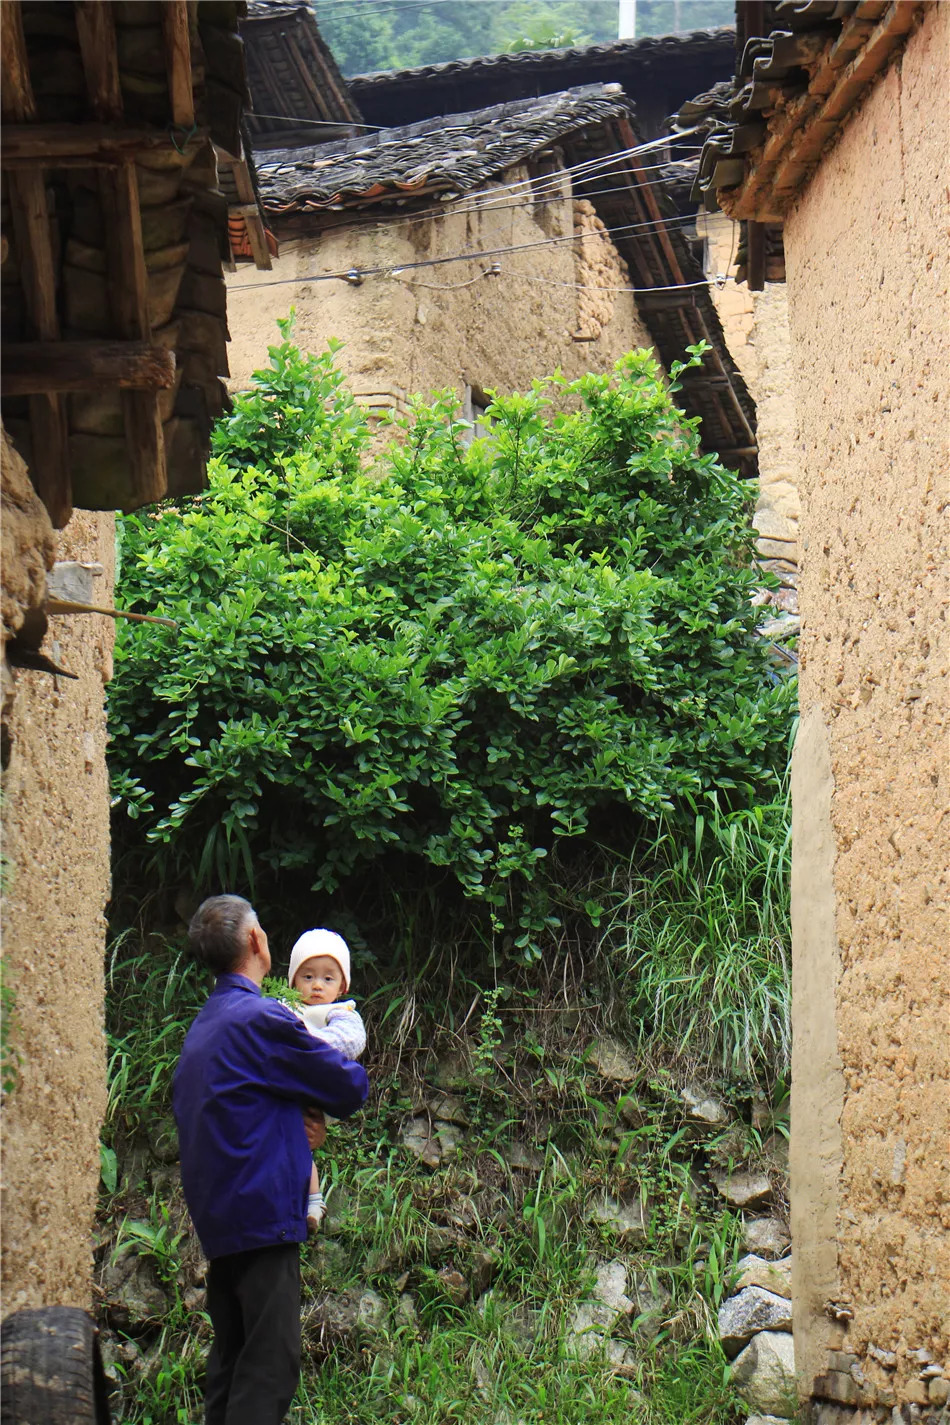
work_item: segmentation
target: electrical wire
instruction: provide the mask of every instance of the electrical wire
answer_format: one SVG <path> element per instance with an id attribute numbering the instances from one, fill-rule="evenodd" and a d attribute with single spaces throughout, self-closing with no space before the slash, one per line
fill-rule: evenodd
<path id="1" fill-rule="evenodd" d="M 362 123 L 343 121 L 335 121 L 299 118 L 289 115 L 267 114 L 252 110 L 244 110 L 244 117 L 283 122 L 299 127 L 313 126 L 323 129 L 332 128 L 361 129 L 367 131 L 384 132 L 387 126 L 380 126 Z"/>
<path id="2" fill-rule="evenodd" d="M 603 170 L 599 176 L 610 176 L 627 171 L 621 168 L 609 169 L 609 165 L 619 159 L 624 159 L 668 147 L 668 139 L 650 141 L 560 169 L 549 177 L 539 179 L 535 177 L 493 186 L 489 191 L 491 195 L 465 211 L 484 211 L 504 204 L 504 195 L 530 188 L 532 199 L 560 189 L 564 176 L 583 177 Z M 465 195 L 459 195 L 457 199 L 448 197 L 435 206 L 403 218 L 378 221 L 378 226 L 387 227 L 395 220 L 408 226 L 445 211 L 447 201 L 464 201 Z M 276 174 L 286 165 L 281 161 L 269 163 L 265 161 L 257 164 L 258 174 Z"/>
<path id="3" fill-rule="evenodd" d="M 478 203 L 465 207 L 458 207 L 443 204 L 421 216 L 411 215 L 383 220 L 373 217 L 360 221 L 359 210 L 355 210 L 352 229 L 363 233 L 397 226 L 412 226 L 421 220 L 433 221 L 443 218 L 459 217 L 483 213 L 487 210 L 495 214 L 529 208 L 537 208 L 559 202 L 565 202 L 615 194 L 619 191 L 617 184 L 606 188 L 582 189 L 570 195 L 555 193 L 549 197 L 532 198 L 494 206 Z M 681 215 L 642 223 L 643 227 L 661 227 L 694 226 L 694 216 Z M 666 187 L 665 179 L 638 183 L 637 187 Z M 607 171 L 597 177 L 611 177 L 613 172 L 621 173 L 627 170 Z"/>
<path id="4" fill-rule="evenodd" d="M 438 267 L 462 261 L 477 261 L 482 258 L 502 256 L 510 253 L 552 246 L 565 242 L 579 241 L 578 235 L 573 233 L 529 243 L 507 245 L 492 249 L 450 255 L 438 258 L 366 268 L 353 268 L 340 272 L 315 274 L 236 285 L 229 290 L 235 293 L 280 285 L 298 285 L 303 283 L 341 280 L 356 285 L 366 277 L 379 276 L 396 276 L 404 272 L 423 268 Z M 584 234 L 584 238 L 601 238 L 605 240 L 617 234 L 639 229 L 646 225 L 636 223 L 617 226 Z M 685 288 L 697 284 L 680 284 Z M 652 221 L 648 226 L 656 225 Z"/>

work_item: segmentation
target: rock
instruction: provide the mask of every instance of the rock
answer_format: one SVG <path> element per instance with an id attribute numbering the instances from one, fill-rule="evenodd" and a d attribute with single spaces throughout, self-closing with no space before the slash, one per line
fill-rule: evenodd
<path id="1" fill-rule="evenodd" d="M 498 1255 L 489 1249 L 477 1249 L 472 1254 L 470 1265 L 472 1288 L 473 1295 L 479 1296 L 487 1290 L 498 1271 L 499 1263 Z"/>
<path id="2" fill-rule="evenodd" d="M 122 1329 L 141 1322 L 163 1320 L 169 1311 L 168 1295 L 158 1277 L 154 1261 L 130 1247 L 122 1249 L 117 1259 L 109 1262 L 103 1271 L 101 1285 L 103 1300 L 110 1324 L 114 1327 Z"/>
<path id="3" fill-rule="evenodd" d="M 607 1338 L 617 1318 L 617 1310 L 599 1301 L 586 1301 L 577 1306 L 568 1325 L 568 1347 L 578 1359 L 588 1360 L 602 1352 Z"/>
<path id="4" fill-rule="evenodd" d="M 594 1200 L 585 1213 L 586 1219 L 606 1226 L 624 1241 L 635 1239 L 645 1240 L 647 1233 L 647 1223 L 644 1208 L 639 1199 L 622 1203 L 607 1194 L 604 1194 Z"/>
<path id="5" fill-rule="evenodd" d="M 206 1293 L 203 1287 L 194 1286 L 187 1289 L 182 1298 L 184 1309 L 190 1313 L 196 1313 L 205 1309 Z"/>
<path id="6" fill-rule="evenodd" d="M 800 634 L 800 619 L 796 614 L 783 613 L 772 619 L 764 621 L 758 628 L 758 632 L 761 637 L 772 639 L 780 639 L 796 637 Z"/>
<path id="7" fill-rule="evenodd" d="M 545 1158 L 538 1150 L 516 1139 L 509 1146 L 505 1154 L 508 1164 L 512 1168 L 523 1171 L 538 1172 L 543 1171 L 545 1164 Z"/>
<path id="8" fill-rule="evenodd" d="M 445 1122 L 463 1127 L 468 1126 L 470 1122 L 470 1118 L 464 1104 L 460 1098 L 448 1093 L 443 1093 L 435 1096 L 428 1106 L 432 1117 Z"/>
<path id="9" fill-rule="evenodd" d="M 771 1182 L 766 1174 L 740 1171 L 728 1172 L 711 1171 L 710 1176 L 718 1192 L 732 1205 L 740 1208 L 762 1206 L 770 1199 L 772 1191 Z"/>
<path id="10" fill-rule="evenodd" d="M 797 1401 L 795 1378 L 794 1350 L 792 1336 L 785 1332 L 764 1331 L 754 1337 L 732 1364 L 732 1380 L 744 1400 L 755 1410 L 765 1413 L 781 1412 L 785 1419 L 794 1414 Z"/>
<path id="11" fill-rule="evenodd" d="M 737 1265 L 738 1277 L 735 1289 L 736 1293 L 747 1287 L 757 1286 L 791 1301 L 792 1256 L 777 1262 L 771 1262 L 760 1256 L 749 1254 L 740 1259 Z"/>
<path id="12" fill-rule="evenodd" d="M 437 1274 L 437 1278 L 444 1292 L 455 1305 L 461 1306 L 468 1300 L 470 1292 L 469 1285 L 462 1273 L 451 1267 L 442 1267 Z"/>
<path id="13" fill-rule="evenodd" d="M 748 1417 L 744 1425 L 789 1425 L 788 1418 L 771 1415 L 754 1414 Z"/>
<path id="14" fill-rule="evenodd" d="M 633 1082 L 637 1077 L 637 1071 L 625 1049 L 616 1039 L 604 1037 L 593 1041 L 588 1054 L 588 1061 L 603 1078 L 615 1083 L 623 1084 Z"/>
<path id="15" fill-rule="evenodd" d="M 867 1354 L 886 1369 L 892 1369 L 896 1368 L 897 1362 L 897 1355 L 895 1351 L 878 1348 L 874 1343 L 868 1344 Z"/>
<path id="16" fill-rule="evenodd" d="M 779 513 L 776 509 L 760 508 L 755 512 L 752 522 L 753 527 L 762 538 L 760 544 L 765 541 L 796 542 L 798 533 L 797 521 Z"/>
<path id="17" fill-rule="evenodd" d="M 480 1315 L 498 1326 L 523 1350 L 530 1350 L 543 1332 L 543 1313 L 520 1302 L 510 1302 L 489 1289 L 476 1302 L 476 1309 Z"/>
<path id="18" fill-rule="evenodd" d="M 773 1217 L 758 1217 L 745 1221 L 743 1228 L 743 1243 L 748 1252 L 768 1258 L 782 1258 L 790 1245 L 789 1236 L 780 1222 Z"/>
<path id="19" fill-rule="evenodd" d="M 790 1331 L 792 1326 L 790 1301 L 758 1286 L 749 1286 L 723 1303 L 718 1312 L 718 1327 L 721 1344 L 727 1356 L 735 1357 L 756 1333 L 763 1331 Z"/>
<path id="20" fill-rule="evenodd" d="M 605 1354 L 607 1359 L 616 1373 L 633 1378 L 637 1372 L 639 1361 L 635 1352 L 621 1341 L 608 1339 L 605 1343 Z"/>
<path id="21" fill-rule="evenodd" d="M 414 1297 L 410 1293 L 402 1292 L 399 1297 L 395 1311 L 395 1315 L 397 1323 L 411 1330 L 417 1330 L 419 1325 L 418 1311 Z"/>
<path id="22" fill-rule="evenodd" d="M 947 1404 L 950 1399 L 950 1381 L 942 1377 L 930 1379 L 928 1386 L 928 1398 L 930 1403 L 939 1406 Z"/>
<path id="23" fill-rule="evenodd" d="M 437 1065 L 434 1077 L 437 1087 L 448 1092 L 467 1089 L 471 1083 L 472 1069 L 470 1057 L 466 1052 L 452 1051 L 441 1058 Z"/>
<path id="24" fill-rule="evenodd" d="M 434 1131 L 439 1153 L 442 1158 L 452 1156 L 463 1141 L 463 1136 L 454 1125 L 443 1121 L 436 1121 L 434 1125 Z"/>
<path id="25" fill-rule="evenodd" d="M 631 1273 L 628 1289 L 634 1303 L 634 1334 L 639 1345 L 649 1345 L 660 1332 L 665 1322 L 668 1308 L 672 1299 L 668 1290 L 649 1273 Z"/>
<path id="26" fill-rule="evenodd" d="M 617 1102 L 617 1111 L 620 1119 L 629 1127 L 640 1127 L 647 1121 L 649 1114 L 634 1094 L 630 1093 L 622 1096 Z"/>
<path id="27" fill-rule="evenodd" d="M 162 1118 L 150 1127 L 148 1134 L 149 1149 L 153 1157 L 159 1162 L 166 1165 L 177 1163 L 179 1156 L 177 1129 L 174 1119 L 170 1115 Z"/>
<path id="28" fill-rule="evenodd" d="M 701 1085 L 689 1084 L 682 1090 L 681 1099 L 688 1116 L 693 1120 L 710 1125 L 724 1124 L 732 1118 L 731 1110 L 721 1099 L 705 1090 Z"/>
<path id="29" fill-rule="evenodd" d="M 769 538 L 759 537 L 756 542 L 757 552 L 767 561 L 782 561 L 792 567 L 797 567 L 797 539 L 786 541 Z"/>
<path id="30" fill-rule="evenodd" d="M 414 1118 L 400 1131 L 400 1141 L 407 1150 L 427 1166 L 434 1168 L 439 1166 L 442 1160 L 442 1153 L 438 1140 L 430 1135 L 428 1118 Z"/>
<path id="31" fill-rule="evenodd" d="M 619 1260 L 608 1263 L 599 1263 L 596 1270 L 596 1281 L 592 1293 L 594 1299 L 611 1308 L 618 1314 L 630 1315 L 634 1308 L 634 1301 L 626 1295 L 627 1271 L 625 1264 Z"/>
<path id="32" fill-rule="evenodd" d="M 377 1333 L 383 1328 L 387 1314 L 385 1300 L 375 1292 L 369 1289 L 352 1288 L 340 1293 L 328 1294 L 316 1302 L 306 1317 L 305 1324 L 310 1329 L 316 1328 L 320 1334 L 337 1338 L 353 1338 Z"/>

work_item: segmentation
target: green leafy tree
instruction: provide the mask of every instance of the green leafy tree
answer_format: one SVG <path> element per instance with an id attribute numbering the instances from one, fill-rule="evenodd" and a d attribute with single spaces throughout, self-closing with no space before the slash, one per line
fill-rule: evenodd
<path id="1" fill-rule="evenodd" d="M 609 374 L 538 381 L 530 392 L 493 399 L 490 435 L 471 442 L 453 391 L 420 402 L 370 469 L 368 421 L 346 392 L 331 353 L 303 357 L 283 324 L 283 340 L 217 431 L 208 492 L 185 505 L 125 519 L 121 601 L 177 619 L 177 633 L 138 623 L 121 630 L 110 700 L 117 843 L 135 871 L 206 888 L 248 888 L 269 904 L 342 889 L 353 904 L 372 881 L 440 886 L 439 895 L 464 897 L 526 954 L 535 953 L 551 914 L 544 860 L 559 843 L 594 837 L 627 846 L 637 826 L 669 819 L 712 792 L 731 805 L 771 792 L 783 763 L 792 690 L 773 682 L 749 597 L 756 580 L 745 487 L 700 447 L 695 424 L 677 411 L 649 352 L 625 356 Z"/>

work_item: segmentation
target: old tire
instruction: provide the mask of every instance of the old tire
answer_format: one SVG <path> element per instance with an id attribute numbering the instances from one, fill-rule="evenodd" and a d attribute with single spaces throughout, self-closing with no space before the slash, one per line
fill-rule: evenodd
<path id="1" fill-rule="evenodd" d="M 110 1417 L 107 1401 L 107 1388 L 94 1322 L 86 1312 L 73 1307 L 47 1307 L 17 1311 L 6 1318 L 1 1326 L 2 1346 L 0 1353 L 0 1425 L 109 1425 Z"/>

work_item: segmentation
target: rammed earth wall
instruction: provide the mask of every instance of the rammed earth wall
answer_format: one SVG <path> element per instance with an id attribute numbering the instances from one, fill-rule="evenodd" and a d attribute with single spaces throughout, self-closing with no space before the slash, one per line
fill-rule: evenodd
<path id="1" fill-rule="evenodd" d="M 25 1306 L 68 1304 L 88 1309 L 92 1299 L 92 1228 L 99 1173 L 99 1138 L 106 1097 L 106 1061 L 103 1031 L 105 908 L 110 886 L 109 805 L 105 758 L 104 684 L 112 674 L 113 621 L 98 615 L 53 616 L 43 649 L 57 664 L 79 674 L 77 682 L 29 670 L 18 670 L 6 719 L 12 743 L 3 781 L 3 981 L 15 993 L 11 1042 L 19 1061 L 16 1084 L 3 1103 L 2 1293 L 4 1314 Z M 114 567 L 114 515 L 76 513 L 55 539 L 55 559 L 103 566 L 93 585 L 96 601 L 111 605 Z M 31 555 L 22 543 L 4 577 L 4 589 Z M 38 530 L 38 542 L 53 537 Z"/>
<path id="2" fill-rule="evenodd" d="M 791 1165 L 797 1358 L 804 1392 L 828 1401 L 814 1417 L 826 1421 L 889 1419 L 896 1404 L 934 1421 L 950 1390 L 950 1126 L 947 872 L 949 857 L 947 547 L 950 314 L 946 205 L 950 152 L 950 4 L 929 4 L 901 59 L 879 80 L 817 171 L 785 227 L 793 367 L 804 458 L 801 474 L 801 731 L 794 759 L 794 1049 Z"/>
<path id="3" fill-rule="evenodd" d="M 282 238 L 281 257 L 273 275 L 283 278 L 374 267 L 392 268 L 470 250 L 485 251 L 527 244 L 545 244 L 475 260 L 367 278 L 358 287 L 341 280 L 261 287 L 262 273 L 240 272 L 228 278 L 231 388 L 245 388 L 276 337 L 275 321 L 296 306 L 296 338 L 304 349 L 321 350 L 332 335 L 346 343 L 339 360 L 356 397 L 370 406 L 400 408 L 408 395 L 446 387 L 509 390 L 528 389 L 533 379 L 560 367 L 569 378 L 607 368 L 628 349 L 653 345 L 630 294 L 608 290 L 630 282 L 624 264 L 608 240 L 572 237 L 599 227 L 587 203 L 574 203 L 567 174 L 559 191 L 552 176 L 542 178 L 545 201 L 513 208 L 511 196 L 492 187 L 449 205 L 435 218 L 392 220 L 359 228 L 356 223 L 309 236 Z M 527 180 L 527 170 L 513 168 L 504 175 L 506 185 Z M 500 265 L 498 276 L 479 275 L 494 262 Z M 518 194 L 530 199 L 528 184 Z"/>

